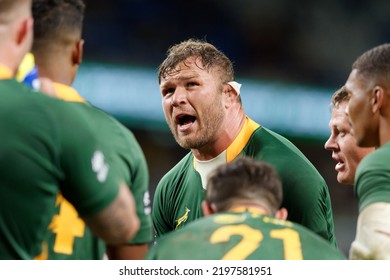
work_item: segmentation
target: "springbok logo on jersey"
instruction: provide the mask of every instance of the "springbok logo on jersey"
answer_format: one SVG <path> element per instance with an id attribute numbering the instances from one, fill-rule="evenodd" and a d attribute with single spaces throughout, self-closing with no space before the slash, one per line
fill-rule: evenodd
<path id="1" fill-rule="evenodd" d="M 94 152 L 91 162 L 92 164 L 92 170 L 96 173 L 98 181 L 102 183 L 103 182 L 105 181 L 108 173 L 109 167 L 107 163 L 105 162 L 105 158 L 103 153 L 100 151 L 98 150 Z"/>
<path id="2" fill-rule="evenodd" d="M 176 225 L 175 230 L 178 229 L 178 228 L 182 222 L 183 223 L 186 222 L 188 219 L 188 214 L 191 210 L 186 207 L 185 212 L 186 213 L 175 222 L 177 222 Z"/>

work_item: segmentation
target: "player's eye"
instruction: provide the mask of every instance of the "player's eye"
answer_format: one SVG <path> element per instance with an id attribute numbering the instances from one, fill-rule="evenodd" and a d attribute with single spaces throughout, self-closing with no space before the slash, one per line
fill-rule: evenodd
<path id="1" fill-rule="evenodd" d="M 193 87 L 198 85 L 198 83 L 191 81 L 193 82 L 189 82 L 185 85 L 188 87 Z"/>
<path id="2" fill-rule="evenodd" d="M 162 94 L 164 96 L 174 93 L 175 89 L 173 88 L 165 88 L 167 89 L 163 89 Z"/>

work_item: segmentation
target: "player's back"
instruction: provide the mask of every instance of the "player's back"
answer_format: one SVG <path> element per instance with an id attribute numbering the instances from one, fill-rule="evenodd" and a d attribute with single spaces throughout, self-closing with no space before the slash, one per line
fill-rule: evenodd
<path id="1" fill-rule="evenodd" d="M 229 259 L 233 260 L 256 259 L 276 260 L 327 259 L 345 259 L 343 254 L 323 239 L 300 225 L 290 222 L 259 214 L 254 212 L 227 212 L 213 215 L 197 220 L 183 228 L 163 236 L 151 250 L 147 258 L 151 259 Z"/>
<path id="2" fill-rule="evenodd" d="M 113 117 L 98 109 L 94 108 L 87 104 L 80 103 L 77 104 L 80 108 L 87 107 L 93 111 L 93 118 L 99 119 L 99 137 L 103 138 L 113 151 L 111 155 L 112 159 L 111 170 L 115 170 L 118 175 L 130 188 L 136 202 L 136 211 L 141 223 L 140 229 L 134 238 L 131 242 L 136 244 L 144 242 L 147 243 L 153 241 L 153 234 L 152 223 L 148 208 L 150 205 L 144 205 L 145 197 L 148 197 L 148 188 L 149 176 L 147 164 L 142 150 L 133 133 Z M 47 258 L 60 260 L 73 259 L 81 260 L 84 259 L 102 259 L 106 250 L 104 242 L 93 235 L 80 218 L 77 212 L 70 203 L 59 195 L 60 199 L 57 199 L 55 214 L 50 224 L 46 239 L 48 243 L 49 254 Z M 68 224 L 71 220 L 72 224 Z"/>
<path id="3" fill-rule="evenodd" d="M 81 215 L 94 214 L 108 205 L 116 196 L 119 189 L 113 185 L 115 174 L 108 173 L 106 161 L 110 159 L 110 150 L 104 138 L 100 139 L 95 132 L 99 126 L 99 112 L 86 106 L 81 107 L 80 104 L 69 104 L 32 91 L 24 85 L 20 84 L 14 80 L 1 80 L 0 85 L 0 92 L 3 100 L 0 104 L 0 127 L 1 135 L 0 156 L 0 259 L 31 259 L 41 253 L 42 242 L 53 213 L 59 188 L 65 197 L 77 205 Z"/>

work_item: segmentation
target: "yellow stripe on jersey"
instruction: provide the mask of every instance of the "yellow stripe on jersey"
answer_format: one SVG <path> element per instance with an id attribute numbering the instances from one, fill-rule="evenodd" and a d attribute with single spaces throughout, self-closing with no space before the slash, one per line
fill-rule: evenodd
<path id="1" fill-rule="evenodd" d="M 76 102 L 81 102 L 86 103 L 86 100 L 82 97 L 79 94 L 76 90 L 71 87 L 68 86 L 60 83 L 53 82 L 53 84 L 57 98 L 61 99 L 65 101 Z"/>
<path id="2" fill-rule="evenodd" d="M 69 255 L 73 255 L 74 242 L 76 237 L 83 237 L 85 232 L 85 225 L 84 221 L 80 219 L 77 210 L 59 193 L 57 197 L 56 205 L 60 204 L 60 212 L 54 216 L 50 225 L 49 224 L 49 229 L 56 235 L 53 250 L 56 253 Z M 53 84 L 57 98 L 70 102 L 79 102 L 86 103 L 85 99 L 79 95 L 77 91 L 71 87 L 60 83 L 53 82 Z"/>
<path id="3" fill-rule="evenodd" d="M 227 148 L 226 153 L 226 162 L 230 162 L 239 155 L 248 142 L 250 138 L 256 129 L 260 127 L 260 125 L 255 122 L 248 117 L 246 115 L 246 120 L 244 125 L 240 132 L 231 145 Z M 197 170 L 195 157 L 194 156 L 193 165 L 195 170 Z"/>
<path id="4" fill-rule="evenodd" d="M 9 79 L 11 79 L 13 76 L 12 72 L 9 68 L 5 66 L 0 64 L 0 80 Z"/>
<path id="5" fill-rule="evenodd" d="M 243 127 L 240 132 L 231 145 L 227 148 L 226 159 L 227 162 L 230 162 L 240 154 L 243 149 L 248 142 L 253 133 L 256 129 L 260 127 L 260 125 L 255 122 L 248 117 L 246 117 L 246 121 Z"/>

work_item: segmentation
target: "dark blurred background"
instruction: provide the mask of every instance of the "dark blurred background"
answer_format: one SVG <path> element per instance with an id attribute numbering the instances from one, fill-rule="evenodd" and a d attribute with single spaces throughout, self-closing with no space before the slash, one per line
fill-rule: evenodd
<path id="1" fill-rule="evenodd" d="M 390 1 L 386 0 L 297 0 L 203 0 L 191 1 L 169 0 L 113 0 L 109 1 L 93 0 L 85 0 L 87 6 L 85 22 L 86 58 L 157 67 L 164 57 L 166 51 L 169 46 L 191 37 L 204 38 L 220 48 L 235 62 L 237 73 L 251 77 L 328 86 L 339 86 L 345 79 L 352 61 L 363 51 L 375 45 L 388 41 L 390 37 Z"/>
<path id="2" fill-rule="evenodd" d="M 390 41 L 390 0 L 373 0 L 369 1 L 357 0 L 303 0 L 299 1 L 283 0 L 226 0 L 222 1 L 214 0 L 183 1 L 175 0 L 160 1 L 156 0 L 85 0 L 87 6 L 84 26 L 85 50 L 85 61 L 114 64 L 128 67 L 143 67 L 151 70 L 157 86 L 156 70 L 162 61 L 169 46 L 192 37 L 205 39 L 222 50 L 233 60 L 237 76 L 281 83 L 315 87 L 325 89 L 330 99 L 333 91 L 343 84 L 348 76 L 352 62 L 364 51 L 376 45 Z M 302 150 L 324 177 L 330 189 L 333 206 L 336 234 L 340 248 L 346 253 L 354 236 L 357 213 L 357 206 L 352 187 L 339 185 L 335 178 L 336 174 L 330 152 L 323 149 L 323 145 L 326 139 L 323 135 L 315 138 L 284 133 L 274 129 L 288 138 Z M 187 152 L 179 147 L 165 126 L 152 129 L 130 123 L 125 123 L 135 134 L 144 150 L 150 169 L 152 194 L 159 179 Z M 160 99 L 158 88 L 153 98 Z M 138 90 L 142 95 L 142 85 L 138 85 Z"/>

